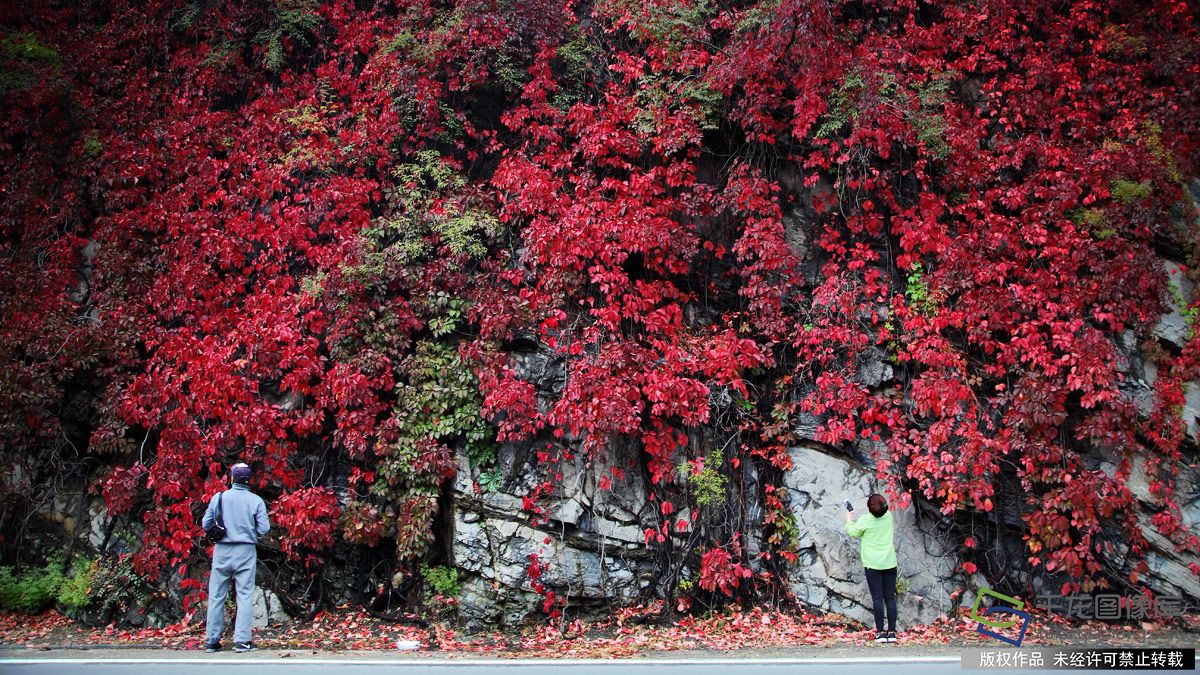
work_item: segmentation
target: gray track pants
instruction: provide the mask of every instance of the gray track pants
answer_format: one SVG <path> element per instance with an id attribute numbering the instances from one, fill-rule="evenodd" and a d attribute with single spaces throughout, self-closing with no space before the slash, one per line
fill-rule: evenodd
<path id="1" fill-rule="evenodd" d="M 215 544 L 213 551 L 213 562 L 209 581 L 206 638 L 207 643 L 219 642 L 224 629 L 224 610 L 232 577 L 236 587 L 237 610 L 234 631 L 234 643 L 251 642 L 253 615 L 253 599 L 255 591 L 256 561 L 256 546 L 252 544 Z"/>

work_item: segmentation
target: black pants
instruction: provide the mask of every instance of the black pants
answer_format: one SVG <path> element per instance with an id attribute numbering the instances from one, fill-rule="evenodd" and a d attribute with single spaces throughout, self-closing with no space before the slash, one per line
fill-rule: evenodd
<path id="1" fill-rule="evenodd" d="M 883 632 L 884 620 L 884 610 L 886 602 L 887 619 L 889 631 L 895 632 L 897 608 L 895 595 L 897 579 L 897 569 L 893 568 L 886 570 L 877 570 L 865 567 L 866 578 L 872 598 L 875 623 L 877 631 Z"/>

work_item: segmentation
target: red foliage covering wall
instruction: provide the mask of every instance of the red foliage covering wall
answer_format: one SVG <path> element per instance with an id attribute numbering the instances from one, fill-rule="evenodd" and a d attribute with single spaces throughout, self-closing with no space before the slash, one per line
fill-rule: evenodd
<path id="1" fill-rule="evenodd" d="M 255 464 L 257 487 L 279 498 L 287 551 L 331 546 L 336 508 L 352 504 L 348 538 L 364 542 L 362 518 L 384 518 L 403 555 L 421 551 L 449 462 L 444 441 L 429 410 L 406 410 L 397 392 L 420 389 L 421 344 L 447 346 L 474 369 L 482 409 L 499 439 L 548 443 L 553 453 L 604 454 L 613 442 L 636 443 L 655 499 L 686 502 L 676 467 L 705 453 L 688 435 L 704 427 L 730 438 L 729 467 L 749 461 L 783 471 L 796 414 L 819 415 L 823 443 L 879 442 L 879 466 L 903 504 L 916 494 L 950 512 L 990 512 L 1002 473 L 1022 485 L 1029 560 L 1088 584 L 1102 578 L 1103 524 L 1123 521 L 1135 554 L 1145 547 L 1128 482 L 1135 458 L 1143 458 L 1161 508 L 1154 526 L 1195 551 L 1197 540 L 1182 529 L 1171 480 L 1185 434 L 1178 415 L 1183 383 L 1200 373 L 1195 327 L 1181 352 L 1160 354 L 1156 413 L 1144 420 L 1121 391 L 1123 334 L 1147 340 L 1167 289 L 1155 245 L 1193 241 L 1183 184 L 1197 169 L 1196 17 L 1185 2 L 935 4 L 905 0 L 597 3 L 316 3 L 286 0 L 271 3 L 114 3 L 15 9 L 1 27 L 0 264 L 0 433 L 8 462 L 34 478 L 67 446 L 115 465 L 100 486 L 113 513 L 137 509 L 146 527 L 138 568 L 149 575 L 195 556 L 198 510 L 232 460 Z M 508 356 L 518 341 L 531 338 L 567 361 L 567 386 L 542 408 Z M 720 547 L 743 533 L 704 523 L 703 584 L 728 595 L 749 565 Z M 899 374 L 882 388 L 863 385 L 859 356 L 879 349 Z M 1119 460 L 1113 475 L 1086 460 L 1099 450 Z M 339 458 L 312 468 L 313 453 Z"/>

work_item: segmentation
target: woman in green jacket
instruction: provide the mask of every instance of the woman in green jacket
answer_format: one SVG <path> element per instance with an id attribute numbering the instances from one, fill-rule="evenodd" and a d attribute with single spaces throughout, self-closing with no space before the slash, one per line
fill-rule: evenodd
<path id="1" fill-rule="evenodd" d="M 872 595 L 874 616 L 877 633 L 876 642 L 896 642 L 896 603 L 895 594 L 897 578 L 897 559 L 894 543 L 893 517 L 883 496 L 879 494 L 871 494 L 868 500 L 868 514 L 854 520 L 851 505 L 847 502 L 847 515 L 846 530 L 850 535 L 861 539 L 861 555 L 869 589 Z M 884 610 L 886 604 L 888 631 L 884 631 Z"/>

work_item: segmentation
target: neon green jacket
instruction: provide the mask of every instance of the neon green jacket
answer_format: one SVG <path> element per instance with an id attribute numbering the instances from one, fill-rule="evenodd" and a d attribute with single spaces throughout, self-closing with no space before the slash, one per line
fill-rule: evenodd
<path id="1" fill-rule="evenodd" d="M 857 519 L 846 523 L 846 530 L 850 535 L 861 539 L 860 551 L 864 567 L 879 570 L 887 570 L 897 566 L 897 559 L 894 543 L 893 513 L 889 510 L 883 516 L 878 518 L 868 512 Z"/>

